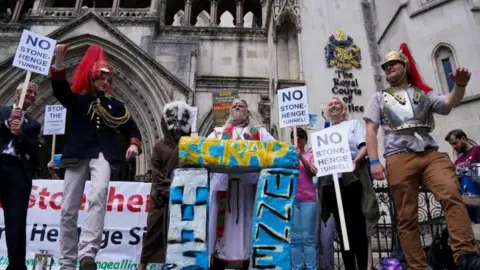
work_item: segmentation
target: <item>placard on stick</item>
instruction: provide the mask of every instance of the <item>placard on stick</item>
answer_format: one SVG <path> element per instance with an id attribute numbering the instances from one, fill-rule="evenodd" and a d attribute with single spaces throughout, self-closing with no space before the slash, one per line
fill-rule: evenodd
<path id="1" fill-rule="evenodd" d="M 48 76 L 49 70 L 54 53 L 56 41 L 47 37 L 42 36 L 27 30 L 24 30 L 17 48 L 15 56 L 12 65 L 21 69 L 40 74 Z"/>
<path id="2" fill-rule="evenodd" d="M 27 88 L 31 77 L 31 73 L 37 73 L 48 76 L 49 70 L 54 53 L 56 42 L 55 40 L 36 34 L 27 30 L 24 30 L 20 39 L 12 65 L 19 68 L 27 71 L 26 75 L 20 95 L 19 101 L 17 105 L 18 107 L 23 108 Z"/>
<path id="3" fill-rule="evenodd" d="M 338 173 L 344 173 L 353 171 L 353 162 L 348 141 L 349 130 L 341 126 L 333 126 L 311 134 L 310 136 L 313 152 L 314 161 L 317 168 L 317 177 L 332 175 L 339 212 L 340 222 L 345 250 L 349 250 L 349 244 L 343 207 L 338 176 Z"/>
<path id="4" fill-rule="evenodd" d="M 293 127 L 294 144 L 297 146 L 297 130 L 296 126 L 309 124 L 309 120 L 307 90 L 305 86 L 299 87 L 294 87 L 283 89 L 278 90 L 277 95 L 278 93 L 279 123 L 280 128 Z"/>
<path id="5" fill-rule="evenodd" d="M 66 121 L 67 111 L 62 105 L 47 105 L 45 108 L 44 124 L 43 135 L 63 135 L 65 132 Z"/>
<path id="6" fill-rule="evenodd" d="M 308 104 L 307 89 L 305 85 L 300 87 L 295 87 L 283 89 L 278 90 L 279 124 L 280 128 L 293 127 L 301 125 L 309 125 L 309 115 Z"/>
<path id="7" fill-rule="evenodd" d="M 345 128 L 333 126 L 311 134 L 311 141 L 314 157 L 315 164 L 318 170 L 317 177 L 353 171 L 353 161 L 349 147 L 348 136 L 348 130 Z"/>

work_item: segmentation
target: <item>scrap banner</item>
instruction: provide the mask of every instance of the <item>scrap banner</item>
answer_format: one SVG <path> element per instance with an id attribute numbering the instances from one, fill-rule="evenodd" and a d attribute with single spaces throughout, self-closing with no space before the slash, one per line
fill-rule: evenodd
<path id="1" fill-rule="evenodd" d="M 108 202 L 105 223 L 100 252 L 96 258 L 98 269 L 135 269 L 139 261 L 142 247 L 142 238 L 146 230 L 147 211 L 150 203 L 150 184 L 135 182 L 110 182 L 108 193 Z M 27 231 L 27 269 L 33 269 L 35 253 L 40 253 L 40 250 L 44 250 L 53 255 L 55 260 L 53 269 L 59 269 L 58 260 L 60 253 L 59 231 L 60 227 L 60 216 L 63 185 L 63 180 L 34 180 L 30 199 L 26 233 Z M 0 204 L 0 269 L 6 269 L 8 262 L 5 238 L 5 227 L 3 209 Z M 78 219 L 79 232 L 84 219 L 86 210 L 88 206 L 89 182 L 87 182 Z M 156 265 L 151 265 L 149 269 L 155 269 Z"/>

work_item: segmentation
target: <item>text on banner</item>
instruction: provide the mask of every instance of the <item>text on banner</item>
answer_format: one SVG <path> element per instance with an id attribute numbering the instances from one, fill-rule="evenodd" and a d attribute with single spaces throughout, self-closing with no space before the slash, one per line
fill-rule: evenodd
<path id="1" fill-rule="evenodd" d="M 280 128 L 282 128 L 309 124 L 309 113 L 308 106 L 307 89 L 304 85 L 303 87 L 295 87 L 284 89 L 278 90 L 279 122 Z"/>
<path id="2" fill-rule="evenodd" d="M 45 108 L 44 120 L 44 124 L 43 135 L 61 135 L 65 134 L 66 121 L 67 117 L 67 110 L 61 105 L 47 105 Z"/>
<path id="3" fill-rule="evenodd" d="M 53 57 L 56 41 L 47 37 L 42 36 L 27 30 L 24 30 L 17 48 L 13 63 L 12 65 L 19 68 L 36 73 L 48 76 L 49 71 L 49 67 L 51 63 Z"/>
<path id="4" fill-rule="evenodd" d="M 331 127 L 311 134 L 311 140 L 315 164 L 318 170 L 317 177 L 339 173 L 349 172 L 353 171 L 353 161 L 349 147 L 348 136 L 348 129 L 340 127 Z"/>

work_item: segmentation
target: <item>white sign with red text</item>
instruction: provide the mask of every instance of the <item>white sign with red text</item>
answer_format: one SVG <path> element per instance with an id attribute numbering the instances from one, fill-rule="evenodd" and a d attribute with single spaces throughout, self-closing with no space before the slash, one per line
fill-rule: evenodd
<path id="1" fill-rule="evenodd" d="M 108 199 L 107 212 L 105 220 L 105 228 L 102 240 L 101 249 L 96 259 L 97 261 L 98 269 L 135 269 L 140 258 L 142 246 L 142 238 L 146 230 L 147 211 L 150 201 L 150 190 L 151 184 L 135 182 L 110 182 L 108 193 Z M 34 180 L 30 199 L 27 223 L 27 269 L 32 269 L 35 254 L 41 250 L 45 250 L 54 255 L 55 263 L 53 269 L 59 269 L 57 263 L 60 253 L 59 241 L 60 215 L 63 185 L 63 180 Z M 5 239 L 5 227 L 3 211 L 0 204 L 0 269 L 6 269 L 8 263 Z M 89 182 L 87 182 L 79 215 L 78 223 L 79 229 L 83 222 L 88 204 Z M 151 265 L 148 269 L 155 269 L 155 265 Z"/>

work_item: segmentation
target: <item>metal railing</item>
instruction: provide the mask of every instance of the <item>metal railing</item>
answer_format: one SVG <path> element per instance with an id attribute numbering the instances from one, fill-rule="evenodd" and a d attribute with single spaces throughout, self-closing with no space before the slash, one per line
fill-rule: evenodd
<path id="1" fill-rule="evenodd" d="M 386 183 L 376 183 L 374 186 L 381 215 L 379 222 L 374 228 L 374 232 L 371 238 L 373 261 L 373 266 L 377 269 L 381 269 L 380 264 L 381 259 L 391 257 L 399 254 L 402 250 L 400 245 L 398 231 L 396 227 L 396 213 L 393 198 L 390 192 L 390 189 Z M 444 219 L 444 215 L 441 203 L 435 199 L 434 195 L 427 188 L 421 187 L 419 193 L 419 206 L 418 211 L 421 235 L 420 235 L 422 246 L 425 248 L 431 245 L 432 241 L 436 234 L 441 232 L 445 226 Z M 335 269 L 344 269 L 340 248 L 340 240 L 337 233 L 335 240 Z M 319 269 L 324 269 L 321 265 Z"/>

